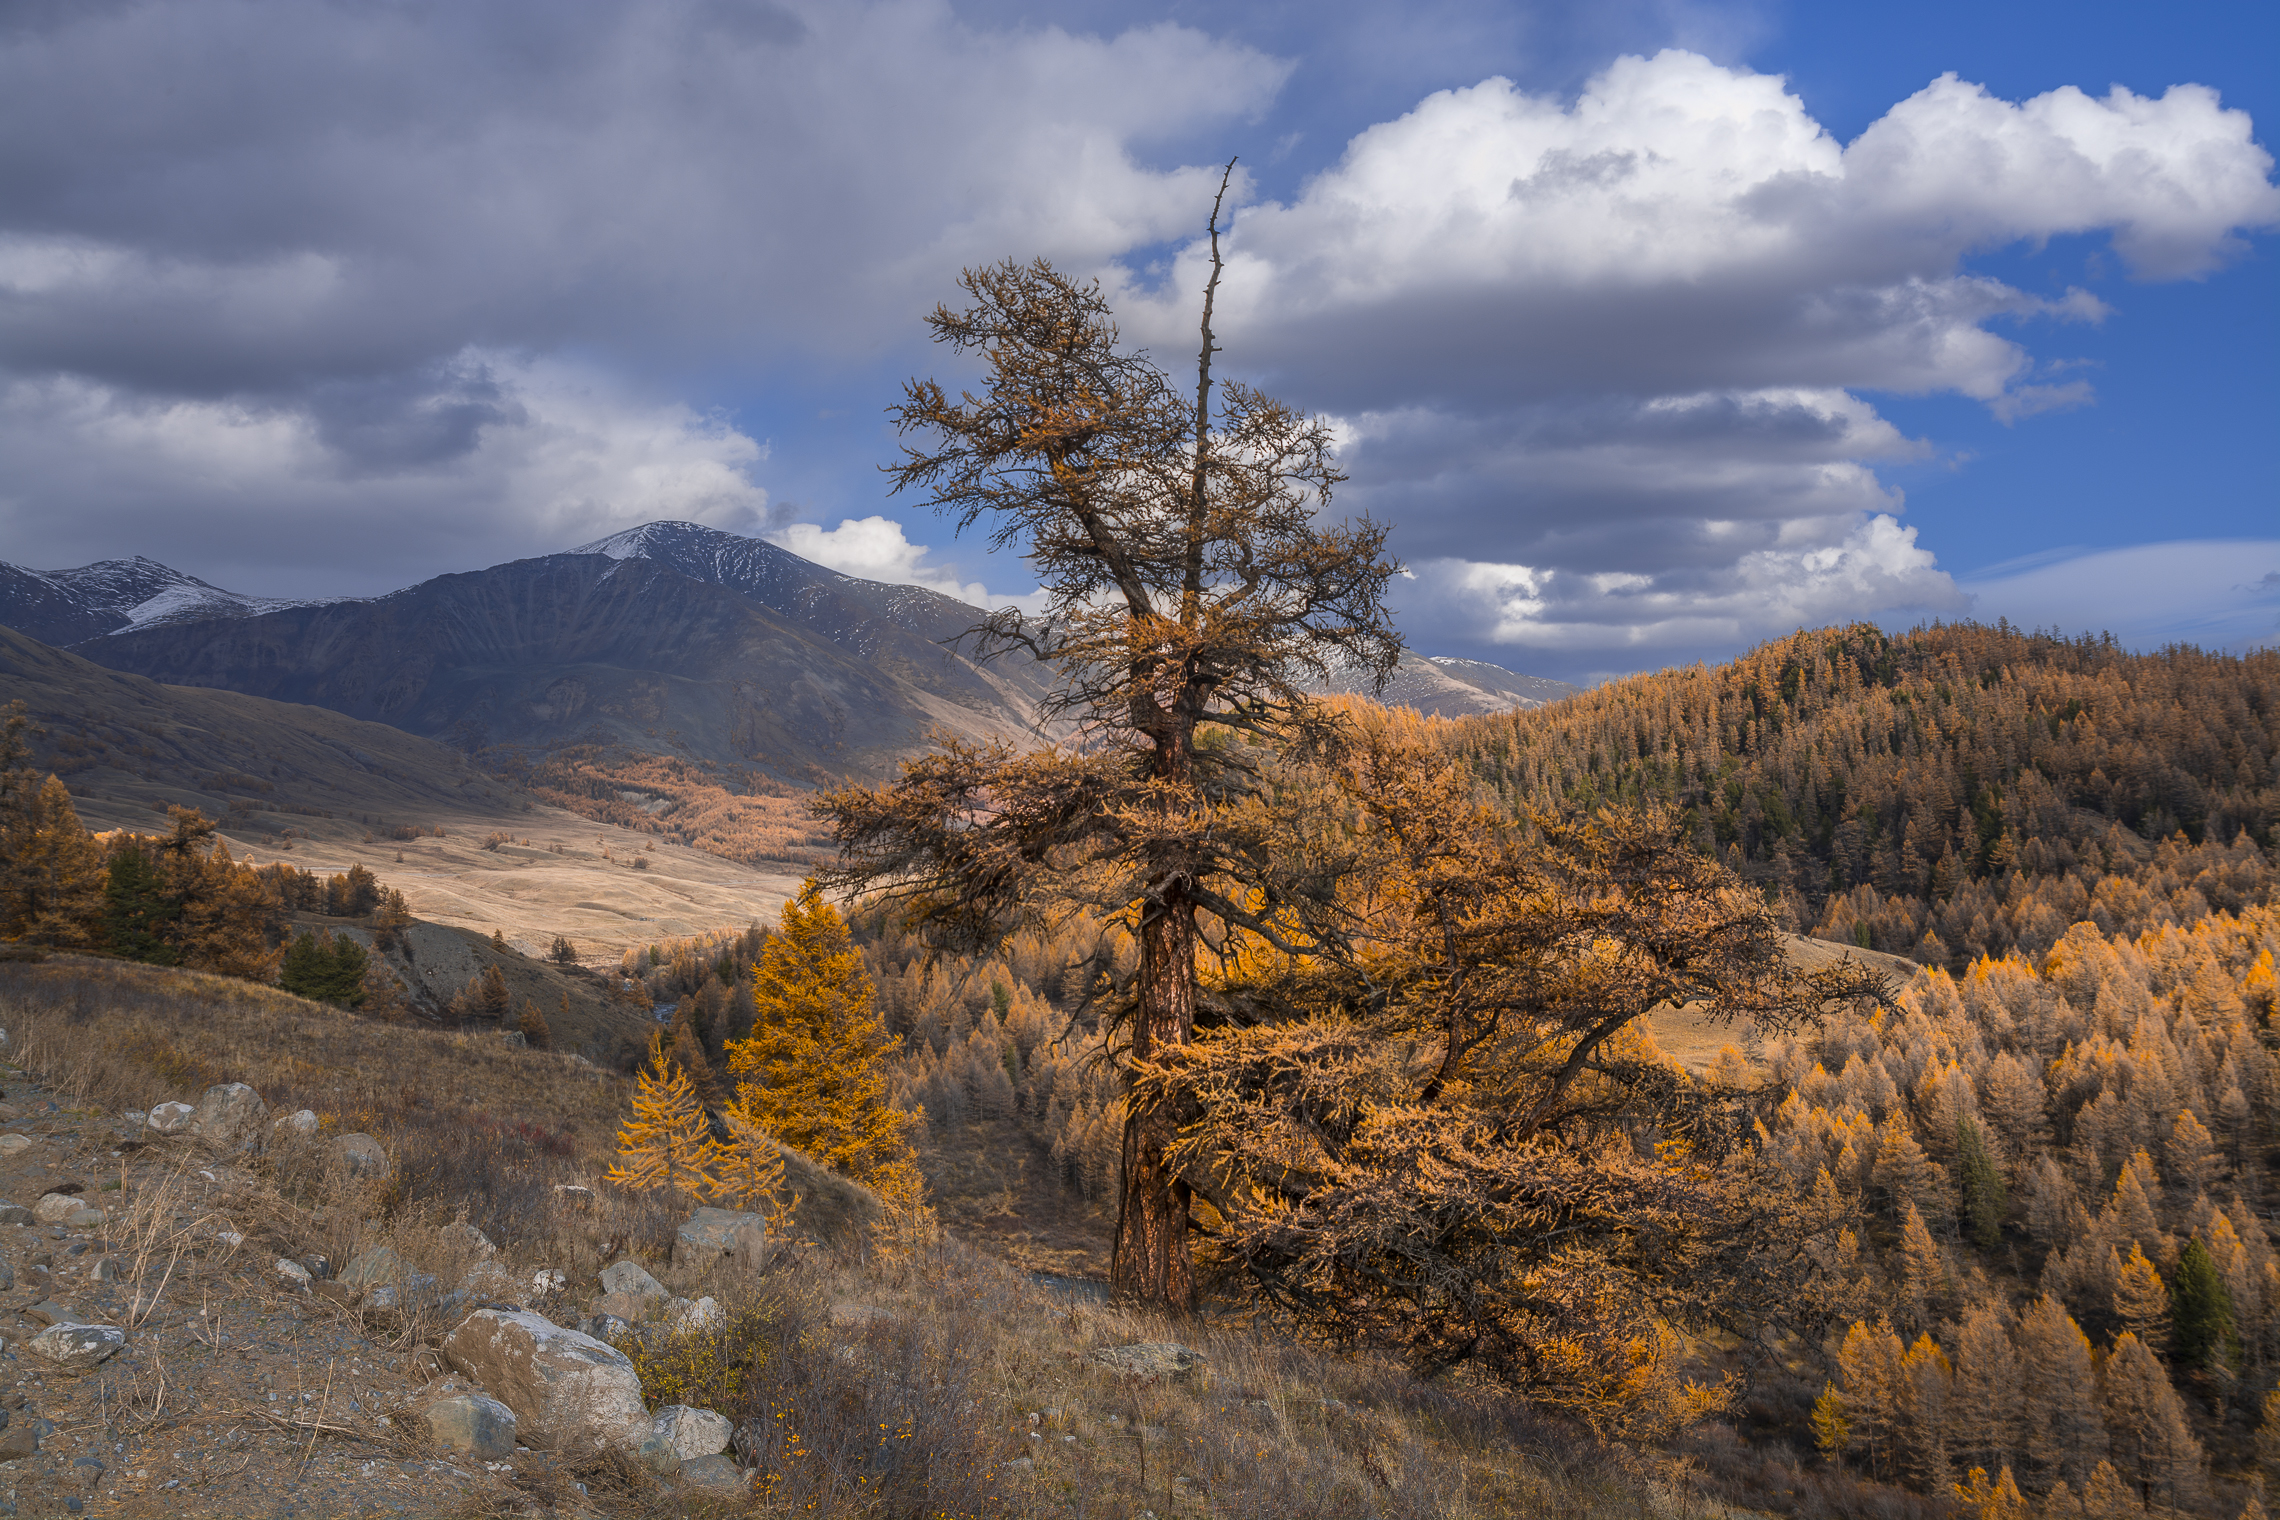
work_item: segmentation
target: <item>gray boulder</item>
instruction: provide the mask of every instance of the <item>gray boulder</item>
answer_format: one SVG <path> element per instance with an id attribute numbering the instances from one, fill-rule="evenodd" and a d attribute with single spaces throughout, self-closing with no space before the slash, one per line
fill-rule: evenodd
<path id="1" fill-rule="evenodd" d="M 332 1142 L 332 1152 L 340 1158 L 349 1174 L 356 1177 L 384 1176 L 389 1170 L 389 1161 L 385 1148 L 371 1135 L 359 1133 L 341 1135 Z"/>
<path id="2" fill-rule="evenodd" d="M 496 1254 L 496 1246 L 481 1230 L 460 1219 L 438 1231 L 439 1241 L 445 1248 L 471 1261 L 487 1261 Z"/>
<path id="3" fill-rule="evenodd" d="M 439 1447 L 495 1461 L 512 1455 L 516 1442 L 518 1420 L 514 1411 L 490 1396 L 478 1392 L 437 1400 L 423 1412 L 431 1436 Z"/>
<path id="4" fill-rule="evenodd" d="M 61 1224 L 87 1206 L 76 1195 L 61 1193 L 50 1193 L 41 1197 L 34 1206 L 33 1215 L 41 1224 Z"/>
<path id="5" fill-rule="evenodd" d="M 697 1458 L 682 1464 L 679 1475 L 683 1483 L 694 1488 L 722 1494 L 742 1494 L 750 1492 L 749 1481 L 731 1458 L 720 1453 Z"/>
<path id="6" fill-rule="evenodd" d="M 266 1105 L 257 1092 L 247 1084 L 234 1082 L 214 1085 L 205 1091 L 189 1123 L 190 1132 L 216 1146 L 230 1146 L 247 1137 L 257 1124 L 268 1115 Z"/>
<path id="7" fill-rule="evenodd" d="M 337 1281 L 350 1288 L 362 1288 L 395 1281 L 410 1274 L 411 1268 L 396 1251 L 386 1246 L 375 1246 L 354 1256 L 340 1272 Z"/>
<path id="8" fill-rule="evenodd" d="M 1128 1376 L 1144 1380 L 1173 1379 L 1183 1377 L 1208 1360 L 1203 1354 L 1176 1343 L 1160 1342 L 1096 1348 L 1089 1355 L 1092 1362 Z"/>
<path id="9" fill-rule="evenodd" d="M 313 1110 L 303 1109 L 277 1119 L 272 1124 L 273 1132 L 283 1137 L 306 1138 L 313 1137 L 318 1131 L 320 1124 L 318 1115 Z"/>
<path id="10" fill-rule="evenodd" d="M 27 1342 L 28 1350 L 64 1368 L 84 1368 L 99 1365 L 124 1347 L 125 1332 L 114 1326 L 65 1323 L 54 1324 Z"/>
<path id="11" fill-rule="evenodd" d="M 684 1462 L 728 1450 L 734 1427 L 726 1417 L 712 1410 L 675 1405 L 657 1411 L 650 1419 L 650 1437 L 667 1445 L 679 1461 Z"/>
<path id="12" fill-rule="evenodd" d="M 665 1299 L 671 1296 L 668 1290 L 636 1262 L 629 1259 L 617 1261 L 604 1269 L 599 1276 L 606 1293 L 613 1295 L 625 1295 L 638 1299 Z"/>
<path id="13" fill-rule="evenodd" d="M 702 1271 L 728 1259 L 740 1273 L 755 1274 L 766 1264 L 767 1237 L 764 1217 L 757 1213 L 710 1208 L 698 1208 L 676 1233 L 672 1256 L 675 1267 Z"/>
<path id="14" fill-rule="evenodd" d="M 535 1448 L 567 1450 L 613 1445 L 637 1450 L 650 1431 L 635 1366 L 621 1351 L 580 1332 L 559 1327 L 534 1311 L 485 1309 L 470 1315 L 446 1339 L 441 1349 L 446 1361 L 516 1413 L 520 1437 Z"/>
<path id="15" fill-rule="evenodd" d="M 31 1209 L 5 1201 L 0 1201 L 0 1225 L 17 1225 L 30 1224 L 35 1220 Z"/>
<path id="16" fill-rule="evenodd" d="M 375 1313 L 399 1313 L 406 1309 L 437 1301 L 437 1280 L 433 1275 L 414 1271 L 395 1281 L 376 1285 L 365 1293 L 362 1302 L 364 1308 Z M 447 1310 L 452 1307 L 452 1296 L 446 1296 L 442 1301 Z M 463 1299 L 465 1295 L 453 1295 Z"/>
<path id="17" fill-rule="evenodd" d="M 145 1121 L 145 1128 L 159 1136 L 171 1136 L 189 1133 L 191 1123 L 198 1111 L 192 1105 L 180 1102 L 165 1102 L 155 1106 L 149 1111 Z"/>

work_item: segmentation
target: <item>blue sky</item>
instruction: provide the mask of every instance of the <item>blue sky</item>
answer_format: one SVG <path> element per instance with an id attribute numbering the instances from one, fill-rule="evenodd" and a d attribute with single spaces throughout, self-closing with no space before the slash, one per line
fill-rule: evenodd
<path id="1" fill-rule="evenodd" d="M 1573 680 L 1730 653 L 1802 623 L 1966 615 L 2236 647 L 2280 636 L 2280 331 L 2270 124 L 2280 113 L 2271 6 L 1186 5 L 580 0 L 462 10 L 178 0 L 14 9 L 0 23 L 0 558 L 48 569 L 136 551 L 249 593 L 364 594 L 674 516 L 767 536 L 844 570 L 999 599 L 1032 589 L 1023 569 L 881 491 L 885 408 L 908 373 L 945 371 L 918 324 L 966 262 L 1039 253 L 1110 282 L 1130 333 L 1180 364 L 1192 343 L 1196 232 L 1219 161 L 1243 156 L 1223 362 L 1339 422 L 1353 479 L 1340 500 L 1393 522 L 1413 643 Z"/>

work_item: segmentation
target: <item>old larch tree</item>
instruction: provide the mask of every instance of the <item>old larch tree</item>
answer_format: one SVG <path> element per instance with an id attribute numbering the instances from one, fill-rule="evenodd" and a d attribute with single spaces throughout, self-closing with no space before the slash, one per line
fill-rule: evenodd
<path id="1" fill-rule="evenodd" d="M 1085 910 L 1124 918 L 1140 946 L 1137 978 L 1119 1001 L 1136 1063 L 1188 1042 L 1195 1027 L 1199 948 L 1237 928 L 1286 946 L 1302 940 L 1309 900 L 1329 901 L 1330 884 L 1294 879 L 1280 849 L 1269 772 L 1333 728 L 1302 687 L 1335 667 L 1385 678 L 1402 651 L 1381 598 L 1393 573 L 1380 524 L 1332 521 L 1326 511 L 1338 473 L 1328 425 L 1238 383 L 1213 381 L 1212 309 L 1222 271 L 1217 202 L 1192 396 L 1144 352 L 1125 348 L 1097 282 L 1075 282 L 1041 260 L 964 271 L 967 310 L 937 309 L 929 320 L 936 339 L 982 362 L 980 391 L 953 396 L 934 380 L 911 381 L 893 414 L 910 444 L 892 472 L 897 490 L 921 491 L 962 529 L 986 520 L 993 546 L 1017 548 L 1036 572 L 1047 601 L 1041 614 L 999 611 L 971 633 L 984 652 L 1025 651 L 1056 677 L 1042 717 L 1068 725 L 1062 743 L 1026 752 L 954 742 L 908 765 L 895 785 L 839 791 L 820 804 L 844 852 L 832 886 L 885 890 L 938 945 L 990 947 L 1018 925 Z M 1184 1310 L 1195 1301 L 1187 1186 L 1166 1163 L 1177 1118 L 1158 1107 L 1127 1115 L 1111 1282 L 1121 1296 Z"/>

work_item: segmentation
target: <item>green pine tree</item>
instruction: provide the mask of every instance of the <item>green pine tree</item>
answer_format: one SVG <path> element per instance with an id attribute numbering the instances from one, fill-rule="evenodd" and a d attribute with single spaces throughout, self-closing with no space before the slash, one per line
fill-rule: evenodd
<path id="1" fill-rule="evenodd" d="M 2177 1362 L 2183 1366 L 2215 1369 L 2228 1362 L 2234 1351 L 2234 1305 L 2213 1259 L 2197 1237 L 2184 1247 L 2171 1281 L 2172 1349 Z"/>
<path id="2" fill-rule="evenodd" d="M 1958 1143 L 1961 1193 L 1961 1221 L 1975 1243 L 1984 1250 L 1993 1250 L 2000 1244 L 2002 1225 L 2008 1210 L 2007 1192 L 2000 1173 L 1987 1149 L 1982 1132 L 1974 1120 L 1965 1115 L 1958 1120 Z"/>
<path id="3" fill-rule="evenodd" d="M 360 1007 L 366 998 L 365 973 L 371 959 L 363 946 L 351 938 L 304 930 L 286 951 L 279 973 L 279 986 L 299 996 L 348 1008 Z"/>
<path id="4" fill-rule="evenodd" d="M 182 905 L 168 890 L 166 880 L 136 844 L 131 841 L 115 851 L 109 862 L 104 890 L 104 920 L 108 948 L 127 959 L 163 965 L 176 964 L 180 954 L 168 940 L 166 930 L 181 915 Z"/>

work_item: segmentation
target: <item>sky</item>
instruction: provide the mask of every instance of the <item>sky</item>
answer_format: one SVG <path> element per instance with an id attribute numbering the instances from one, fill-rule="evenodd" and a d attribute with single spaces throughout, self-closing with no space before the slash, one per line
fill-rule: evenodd
<path id="1" fill-rule="evenodd" d="M 1033 255 L 1104 282 L 1126 337 L 1176 369 L 1193 361 L 1205 217 L 1224 162 L 1240 158 L 1218 318 L 1222 370 L 1332 420 L 1348 477 L 1332 507 L 1386 521 L 1406 570 L 1392 597 L 1412 646 L 1577 681 L 1731 654 L 1804 625 L 1966 618 L 2239 650 L 2280 638 L 2280 194 L 2267 144 L 2280 111 L 2280 14 L 2268 4 L 1572 4 L 803 0 L 362 0 L 12 0 L 0 5 L 0 559 L 47 570 L 140 553 L 230 589 L 270 596 L 358 595 L 574 545 L 661 517 L 761 535 L 835 568 L 1001 604 L 1035 591 L 1026 565 L 885 488 L 890 406 L 910 375 L 971 378 L 922 326 L 966 265 Z"/>

